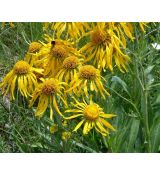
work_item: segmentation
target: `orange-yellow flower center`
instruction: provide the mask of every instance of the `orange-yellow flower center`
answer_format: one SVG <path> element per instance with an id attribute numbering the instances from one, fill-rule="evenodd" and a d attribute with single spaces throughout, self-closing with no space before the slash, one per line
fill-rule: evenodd
<path id="1" fill-rule="evenodd" d="M 99 112 L 100 114 L 98 106 L 95 104 L 89 104 L 91 105 L 87 105 L 84 110 L 84 116 L 89 120 L 96 120 L 99 116 Z"/>
<path id="2" fill-rule="evenodd" d="M 29 46 L 28 52 L 31 53 L 35 53 L 39 51 L 42 46 L 43 45 L 37 42 L 32 42 Z"/>
<path id="3" fill-rule="evenodd" d="M 79 62 L 78 58 L 74 56 L 69 56 L 71 57 L 67 57 L 63 62 L 63 68 L 68 69 L 74 69 L 78 66 L 78 62 Z"/>
<path id="4" fill-rule="evenodd" d="M 97 69 L 94 67 L 90 65 L 87 65 L 83 66 L 80 68 L 79 75 L 80 78 L 85 79 L 92 80 L 96 78 L 97 74 Z"/>
<path id="5" fill-rule="evenodd" d="M 97 30 L 93 31 L 93 33 L 91 35 L 91 40 L 93 44 L 98 45 L 102 44 L 105 40 L 105 36 L 102 31 L 98 30 Z"/>
<path id="6" fill-rule="evenodd" d="M 48 79 L 50 80 L 46 80 L 43 84 L 42 88 L 42 92 L 43 94 L 48 96 L 49 95 L 56 93 L 58 90 L 58 80 L 54 79 Z"/>
<path id="7" fill-rule="evenodd" d="M 27 62 L 23 61 L 18 61 L 14 66 L 13 71 L 14 69 L 15 74 L 22 75 L 29 73 L 30 69 L 30 66 Z"/>
<path id="8" fill-rule="evenodd" d="M 52 56 L 58 59 L 64 58 L 68 56 L 68 52 L 67 51 L 64 47 L 65 46 L 58 45 L 54 45 L 56 46 L 52 47 L 51 51 L 51 55 L 54 55 Z"/>

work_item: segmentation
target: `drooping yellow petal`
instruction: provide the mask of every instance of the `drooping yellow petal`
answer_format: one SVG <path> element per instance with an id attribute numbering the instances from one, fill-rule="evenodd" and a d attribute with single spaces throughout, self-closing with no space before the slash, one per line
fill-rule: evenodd
<path id="1" fill-rule="evenodd" d="M 76 113 L 83 112 L 83 110 L 73 109 L 69 109 L 71 110 L 66 110 L 65 113 L 68 113 L 72 112 Z"/>
<path id="2" fill-rule="evenodd" d="M 71 115 L 73 116 L 67 117 L 63 117 L 66 119 L 71 119 L 76 118 L 80 116 L 83 116 L 82 112 L 81 114 Z"/>
<path id="3" fill-rule="evenodd" d="M 96 121 L 96 125 L 97 125 L 101 132 L 108 134 L 108 131 L 103 127 L 99 121 Z"/>
<path id="4" fill-rule="evenodd" d="M 87 134 L 88 132 L 88 124 L 89 124 L 87 120 L 84 125 L 83 132 L 83 134 Z"/>
<path id="5" fill-rule="evenodd" d="M 106 118 L 111 118 L 117 116 L 113 114 L 107 114 L 103 113 L 101 114 L 100 112 L 101 117 Z"/>
<path id="6" fill-rule="evenodd" d="M 56 101 L 56 97 L 54 95 L 53 99 L 53 103 L 54 107 L 59 115 L 62 116 L 64 115 L 60 112 L 60 111 Z"/>
<path id="7" fill-rule="evenodd" d="M 114 131 L 115 131 L 115 130 L 112 125 L 105 120 L 101 118 L 100 121 L 108 128 Z"/>
<path id="8" fill-rule="evenodd" d="M 41 95 L 39 101 L 37 109 L 35 115 L 37 116 L 41 116 L 46 110 L 48 106 L 48 99 L 49 101 L 48 97 L 47 97 L 43 95 Z"/>
<path id="9" fill-rule="evenodd" d="M 53 117 L 53 113 L 52 104 L 52 100 L 51 95 L 49 100 L 50 106 L 50 118 L 52 121 Z"/>
<path id="10" fill-rule="evenodd" d="M 73 132 L 75 132 L 80 128 L 83 123 L 84 123 L 85 119 L 82 120 L 82 121 L 78 123 L 76 127 L 74 128 Z"/>

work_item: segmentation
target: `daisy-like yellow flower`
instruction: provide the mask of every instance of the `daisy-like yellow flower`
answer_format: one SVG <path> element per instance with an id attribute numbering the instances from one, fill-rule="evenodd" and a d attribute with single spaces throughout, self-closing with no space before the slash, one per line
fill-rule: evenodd
<path id="1" fill-rule="evenodd" d="M 73 44 L 68 41 L 63 40 L 59 39 L 54 39 L 47 35 L 45 35 L 45 39 L 47 42 L 47 44 L 43 43 L 42 43 L 44 47 L 39 54 L 40 57 L 42 52 L 43 57 L 44 58 L 40 60 L 40 62 L 44 62 L 45 60 L 45 70 L 44 75 L 48 76 L 55 77 L 55 76 L 60 69 L 65 58 L 66 58 L 73 55 L 79 55 L 78 51 L 73 47 Z M 44 51 L 45 49 L 45 53 L 44 55 Z"/>
<path id="2" fill-rule="evenodd" d="M 25 57 L 25 61 L 26 61 L 31 65 L 35 64 L 34 63 L 38 58 L 37 54 L 40 50 L 42 48 L 42 44 L 38 42 L 34 42 L 36 41 L 32 42 L 31 42 L 29 46 L 28 51 Z"/>
<path id="3" fill-rule="evenodd" d="M 27 98 L 33 91 L 35 87 L 36 85 L 37 87 L 37 80 L 35 74 L 35 73 L 40 74 L 44 73 L 43 72 L 43 69 L 38 69 L 31 66 L 25 61 L 21 60 L 16 63 L 11 71 L 4 77 L 0 86 L 2 88 L 2 92 L 4 95 L 4 96 L 10 93 L 11 100 L 15 100 L 14 93 L 15 90 L 17 84 L 18 85 L 18 89 L 22 95 L 26 97 Z"/>
<path id="4" fill-rule="evenodd" d="M 83 130 L 83 134 L 88 134 L 89 131 L 93 128 L 94 128 L 100 133 L 104 136 L 106 136 L 109 134 L 108 129 L 115 131 L 115 130 L 111 124 L 107 121 L 105 119 L 111 118 L 115 116 L 114 114 L 106 114 L 104 113 L 102 108 L 100 108 L 100 106 L 92 101 L 91 97 L 90 100 L 90 102 L 88 104 L 83 98 L 83 102 L 79 102 L 74 98 L 75 101 L 76 102 L 71 104 L 76 108 L 67 110 L 66 109 L 65 113 L 73 113 L 73 115 L 69 117 L 65 117 L 65 119 L 70 119 L 81 118 L 81 120 L 74 129 L 73 131 L 77 131 L 82 125 L 83 123 L 84 125 Z"/>
<path id="5" fill-rule="evenodd" d="M 28 49 L 28 53 L 35 53 L 39 51 L 42 46 L 42 44 L 38 42 L 32 41 L 34 42 L 31 42 Z"/>
<path id="6" fill-rule="evenodd" d="M 67 92 L 70 92 L 72 89 L 74 93 L 78 95 L 82 95 L 84 93 L 88 98 L 89 94 L 88 92 L 94 91 L 98 94 L 99 92 L 104 99 L 105 99 L 105 95 L 110 95 L 105 89 L 102 82 L 102 79 L 106 82 L 102 76 L 100 75 L 100 71 L 93 66 L 91 65 L 85 65 L 81 67 L 77 75 L 70 84 L 70 88 L 71 87 Z"/>
<path id="7" fill-rule="evenodd" d="M 113 49 L 120 54 L 124 56 L 125 55 L 122 51 L 120 47 L 125 48 L 125 45 L 123 43 L 117 36 L 112 29 L 108 28 L 107 24 L 102 22 L 93 25 L 93 30 L 87 33 L 90 37 L 90 42 L 83 46 L 80 50 L 82 52 L 85 54 L 86 54 L 87 60 L 86 58 L 85 62 L 90 62 L 99 69 L 102 70 L 102 69 L 104 70 L 107 68 L 109 68 L 112 72 L 113 68 L 113 60 L 112 62 L 113 57 L 112 52 L 113 54 Z M 126 64 L 126 62 L 120 62 L 123 61 L 127 61 L 125 60 L 120 60 L 119 63 L 122 64 Z"/>
<path id="8" fill-rule="evenodd" d="M 54 31 L 55 31 L 56 36 L 59 38 L 61 37 L 63 32 L 66 32 L 65 37 L 66 35 L 66 38 L 76 39 L 76 40 L 80 38 L 80 37 L 84 35 L 87 30 L 91 30 L 90 29 L 89 23 L 85 22 L 55 22 L 53 23 L 44 23 L 44 28 L 45 30 L 49 28 L 51 25 L 51 29 Z"/>
<path id="9" fill-rule="evenodd" d="M 67 106 L 66 99 L 65 101 L 64 96 L 62 92 L 65 88 L 66 83 L 58 81 L 57 79 L 51 78 L 50 79 L 42 80 L 42 84 L 41 82 L 36 88 L 32 96 L 32 98 L 30 102 L 30 107 L 33 106 L 34 102 L 38 99 L 38 105 L 35 114 L 35 116 L 43 117 L 42 116 L 47 109 L 48 105 L 50 108 L 50 119 L 54 118 L 53 117 L 53 109 L 61 116 L 63 116 L 59 109 L 57 102 L 57 101 L 62 102 Z"/>
<path id="10" fill-rule="evenodd" d="M 57 73 L 56 77 L 61 81 L 63 81 L 67 83 L 71 83 L 69 82 L 72 81 L 75 77 L 76 79 L 77 73 L 82 65 L 83 61 L 83 58 L 80 57 L 79 59 L 77 56 L 70 56 L 66 58 L 65 59 L 63 62 L 62 67 L 58 73 Z"/>

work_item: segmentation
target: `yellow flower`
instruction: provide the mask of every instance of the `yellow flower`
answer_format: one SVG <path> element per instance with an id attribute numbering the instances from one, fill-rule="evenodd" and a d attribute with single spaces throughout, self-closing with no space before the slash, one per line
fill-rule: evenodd
<path id="1" fill-rule="evenodd" d="M 44 79 L 42 80 L 43 82 L 38 85 L 34 92 L 32 96 L 32 98 L 30 102 L 30 107 L 32 106 L 37 99 L 38 97 L 38 105 L 35 114 L 35 116 L 43 117 L 42 116 L 47 109 L 47 108 L 49 104 L 50 110 L 50 119 L 54 118 L 53 117 L 53 109 L 61 116 L 63 116 L 59 109 L 58 104 L 57 106 L 57 102 L 58 100 L 61 105 L 60 101 L 61 102 L 63 102 L 67 107 L 67 104 L 63 96 L 62 90 L 64 90 L 66 83 L 62 82 L 60 82 L 56 79 L 52 78 L 45 80 Z"/>
<path id="2" fill-rule="evenodd" d="M 71 132 L 62 132 L 62 136 L 61 137 L 63 141 L 67 141 L 71 136 Z"/>
<path id="3" fill-rule="evenodd" d="M 113 50 L 123 56 L 125 56 L 120 47 L 125 48 L 125 44 L 118 38 L 113 29 L 114 28 L 108 28 L 108 27 L 107 23 L 99 22 L 100 23 L 93 24 L 92 23 L 93 27 L 92 31 L 88 32 L 88 34 L 90 37 L 90 42 L 83 46 L 80 50 L 81 52 L 85 53 L 87 58 L 85 61 L 86 62 L 90 62 L 95 66 L 101 70 L 106 70 L 104 69 L 109 68 L 112 72 L 113 68 L 113 60 L 112 62 L 113 56 Z M 119 63 L 124 65 L 126 60 L 120 60 Z"/>
<path id="4" fill-rule="evenodd" d="M 26 61 L 31 65 L 33 65 L 36 60 L 37 62 L 38 58 L 37 53 L 39 52 L 42 47 L 42 44 L 38 42 L 34 42 L 36 41 L 32 42 L 31 42 L 29 46 L 28 51 L 25 57 L 25 61 Z"/>
<path id="5" fill-rule="evenodd" d="M 31 43 L 30 44 L 28 50 L 29 53 L 35 53 L 39 51 L 42 46 L 42 44 L 38 42 L 33 42 Z"/>
<path id="6" fill-rule="evenodd" d="M 79 58 L 75 56 L 70 56 L 66 58 L 65 59 L 63 62 L 62 67 L 59 71 L 56 76 L 60 81 L 66 81 L 64 82 L 68 83 L 74 79 L 75 77 L 76 79 L 77 71 L 78 73 L 80 67 L 81 67 L 83 60 L 82 58 Z"/>
<path id="7" fill-rule="evenodd" d="M 61 37 L 63 32 L 66 32 L 66 35 L 65 33 L 66 38 L 72 37 L 70 38 L 73 39 L 77 39 L 84 35 L 86 30 L 89 30 L 90 28 L 88 23 L 86 22 L 56 22 L 52 23 L 44 23 L 44 28 L 45 30 L 49 28 L 51 25 L 51 29 L 54 31 L 58 38 L 60 38 Z"/>
<path id="8" fill-rule="evenodd" d="M 88 134 L 88 133 L 93 127 L 99 132 L 103 135 L 106 136 L 109 134 L 108 129 L 115 131 L 115 130 L 111 124 L 107 121 L 105 119 L 111 118 L 115 116 L 114 114 L 106 114 L 104 113 L 102 108 L 99 107 L 99 105 L 93 102 L 91 98 L 89 103 L 87 103 L 83 98 L 83 102 L 78 102 L 74 97 L 75 103 L 72 103 L 72 105 L 76 108 L 74 109 L 67 110 L 64 112 L 69 113 L 73 113 L 73 115 L 69 117 L 65 117 L 65 119 L 72 119 L 80 117 L 81 119 L 81 120 L 76 126 L 73 131 L 77 131 L 82 125 L 83 123 L 84 125 L 83 130 L 83 134 Z"/>
<path id="9" fill-rule="evenodd" d="M 84 93 L 87 97 L 89 96 L 88 92 L 90 91 L 90 92 L 94 91 L 98 94 L 99 92 L 104 99 L 105 99 L 105 95 L 110 95 L 105 89 L 101 80 L 102 79 L 106 82 L 104 78 L 100 75 L 100 71 L 93 66 L 91 65 L 84 65 L 86 66 L 82 66 L 79 71 L 77 76 L 73 80 L 70 84 L 70 86 L 71 88 L 65 92 L 70 92 L 72 89 L 74 93 L 78 95 L 82 95 Z"/>
<path id="10" fill-rule="evenodd" d="M 9 93 L 11 94 L 11 100 L 13 100 L 15 99 L 14 95 L 14 91 L 17 83 L 18 86 L 18 89 L 22 95 L 26 97 L 27 98 L 32 93 L 34 89 L 37 84 L 37 80 L 35 74 L 35 73 L 40 74 L 42 74 L 43 70 L 44 69 L 38 69 L 31 66 L 26 62 L 22 60 L 16 63 L 11 71 L 6 75 L 2 81 L 1 85 L 0 86 L 2 89 L 2 93 L 5 95 Z"/>
<path id="11" fill-rule="evenodd" d="M 50 76 L 55 77 L 55 76 L 60 69 L 65 58 L 67 58 L 69 56 L 79 55 L 78 51 L 73 47 L 73 44 L 68 41 L 66 41 L 64 40 L 51 38 L 50 36 L 46 35 L 45 34 L 45 39 L 48 43 L 47 44 L 43 43 L 42 43 L 44 47 L 43 48 L 39 53 L 38 56 L 41 56 L 41 54 L 43 55 L 43 59 L 41 59 L 39 63 L 45 61 L 45 70 L 44 74 L 47 76 Z"/>

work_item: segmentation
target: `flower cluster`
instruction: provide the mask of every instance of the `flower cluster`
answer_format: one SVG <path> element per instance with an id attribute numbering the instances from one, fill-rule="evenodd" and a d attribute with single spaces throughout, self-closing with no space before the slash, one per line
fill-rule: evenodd
<path id="1" fill-rule="evenodd" d="M 68 120 L 72 119 L 78 122 L 73 131 L 77 131 L 83 124 L 83 134 L 88 134 L 91 129 L 93 128 L 104 136 L 108 136 L 110 130 L 115 131 L 115 129 L 107 120 L 115 116 L 115 114 L 106 114 L 100 106 L 94 102 L 95 97 L 106 99 L 110 94 L 106 88 L 107 82 L 106 78 L 102 76 L 103 72 L 110 71 L 118 68 L 123 73 L 127 72 L 127 66 L 130 61 L 130 59 L 126 52 L 126 45 L 127 39 L 133 41 L 134 41 L 134 23 L 117 22 L 119 23 L 109 22 L 86 23 L 82 22 L 56 22 L 54 23 L 44 23 L 44 31 L 45 33 L 41 41 L 34 41 L 30 44 L 27 52 L 23 59 L 16 62 L 12 69 L 3 79 L 0 85 L 3 95 L 5 96 L 9 94 L 11 100 L 15 100 L 15 92 L 18 91 L 29 103 L 29 107 L 37 108 L 35 109 L 35 116 L 41 118 L 49 108 L 50 114 L 50 119 L 54 121 L 54 115 L 58 115 L 63 120 Z M 140 27 L 144 33 L 146 24 L 147 23 L 139 23 Z M 63 135 L 63 140 L 70 137 L 66 131 Z M 55 131 L 54 127 L 50 130 Z M 54 125 L 57 126 L 56 122 Z"/>

